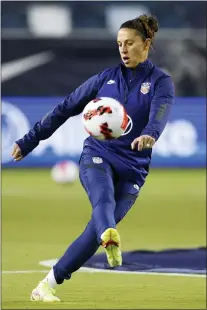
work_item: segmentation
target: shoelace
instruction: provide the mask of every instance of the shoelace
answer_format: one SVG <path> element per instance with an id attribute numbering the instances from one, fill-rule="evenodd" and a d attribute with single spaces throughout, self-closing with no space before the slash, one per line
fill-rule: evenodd
<path id="1" fill-rule="evenodd" d="M 48 288 L 48 289 L 52 294 L 53 296 L 55 294 L 55 290 L 52 288 Z"/>

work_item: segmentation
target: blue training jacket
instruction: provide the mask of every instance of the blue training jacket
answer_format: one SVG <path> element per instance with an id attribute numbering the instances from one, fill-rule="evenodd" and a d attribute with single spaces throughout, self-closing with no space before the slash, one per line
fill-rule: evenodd
<path id="1" fill-rule="evenodd" d="M 50 112 L 43 117 L 41 121 L 37 122 L 34 126 L 23 138 L 16 141 L 20 148 L 24 157 L 29 153 L 38 145 L 40 141 L 48 138 L 70 117 L 80 114 L 88 102 L 99 97 L 111 97 L 117 100 L 123 104 L 130 120 L 129 124 L 124 135 L 119 138 L 114 140 L 100 141 L 92 137 L 88 137 L 84 142 L 84 146 L 83 153 L 92 150 L 96 152 L 98 156 L 106 157 L 117 169 L 122 177 L 129 179 L 136 179 L 139 186 L 143 185 L 145 178 L 148 173 L 152 150 L 150 149 L 145 149 L 139 152 L 138 150 L 131 150 L 131 144 L 134 139 L 144 134 L 152 136 L 157 140 L 163 131 L 168 120 L 169 114 L 174 101 L 174 86 L 171 77 L 155 66 L 148 59 L 137 66 L 136 73 L 133 77 L 129 75 L 132 70 L 126 68 L 122 63 L 115 67 L 107 69 L 100 73 L 90 78 L 67 97 Z"/>

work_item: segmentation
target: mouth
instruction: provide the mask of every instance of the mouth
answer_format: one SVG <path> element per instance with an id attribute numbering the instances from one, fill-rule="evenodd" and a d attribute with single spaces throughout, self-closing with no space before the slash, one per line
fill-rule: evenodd
<path id="1" fill-rule="evenodd" d="M 124 62 L 127 62 L 129 59 L 129 57 L 127 56 L 125 56 L 122 58 Z"/>

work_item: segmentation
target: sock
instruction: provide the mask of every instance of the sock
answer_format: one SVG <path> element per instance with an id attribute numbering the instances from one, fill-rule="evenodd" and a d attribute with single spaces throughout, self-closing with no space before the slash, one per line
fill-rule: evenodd
<path id="1" fill-rule="evenodd" d="M 55 288 L 57 284 L 54 274 L 53 268 L 52 268 L 47 275 L 41 282 L 47 282 L 50 288 Z"/>

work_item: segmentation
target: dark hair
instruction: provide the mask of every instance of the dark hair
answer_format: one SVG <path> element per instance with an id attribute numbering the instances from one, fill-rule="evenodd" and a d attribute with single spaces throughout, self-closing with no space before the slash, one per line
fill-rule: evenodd
<path id="1" fill-rule="evenodd" d="M 153 16 L 148 16 L 144 14 L 145 15 L 142 15 L 137 18 L 124 22 L 120 27 L 120 29 L 123 28 L 128 28 L 137 30 L 137 31 L 142 37 L 144 41 L 149 38 L 150 39 L 152 40 L 152 44 L 154 39 L 155 34 L 158 30 L 158 20 Z"/>

